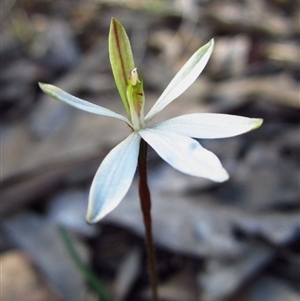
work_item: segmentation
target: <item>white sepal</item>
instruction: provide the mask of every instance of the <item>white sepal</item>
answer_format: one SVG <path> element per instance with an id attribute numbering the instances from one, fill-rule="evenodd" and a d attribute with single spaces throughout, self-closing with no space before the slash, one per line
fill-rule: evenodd
<path id="1" fill-rule="evenodd" d="M 171 102 L 184 92 L 197 78 L 204 68 L 208 61 L 213 49 L 214 41 L 213 39 L 205 45 L 196 51 L 183 67 L 180 70 L 175 76 L 159 98 L 146 116 L 145 119 L 146 121 L 152 118 Z"/>
<path id="2" fill-rule="evenodd" d="M 194 114 L 189 114 L 180 116 L 164 121 L 153 126 L 153 128 L 163 130 L 169 130 L 174 131 L 180 134 L 189 136 L 190 137 L 206 139 L 215 138 L 223 138 L 230 137 L 242 134 L 260 127 L 263 121 L 262 119 L 245 117 L 225 114 L 203 113 L 196 113 Z"/>
<path id="3" fill-rule="evenodd" d="M 78 98 L 53 85 L 41 83 L 39 83 L 40 88 L 48 95 L 53 98 L 57 100 L 61 101 L 76 108 L 92 113 L 104 116 L 115 118 L 123 121 L 127 123 L 127 124 L 131 124 L 130 123 L 127 118 L 110 110 Z"/>
<path id="4" fill-rule="evenodd" d="M 86 219 L 89 223 L 95 223 L 101 219 L 115 208 L 122 200 L 130 187 L 136 170 L 139 150 L 140 136 L 136 133 L 131 133 L 127 138 L 110 151 L 101 164 L 95 176 L 90 189 L 89 201 Z"/>
<path id="5" fill-rule="evenodd" d="M 226 171 L 222 166 L 218 158 L 211 152 L 202 147 L 197 141 L 189 137 L 169 131 L 154 129 L 145 129 L 138 132 L 141 136 L 159 155 L 159 156 L 176 169 L 184 173 L 194 176 L 202 177 L 210 179 L 216 182 L 222 182 L 228 179 L 229 177 Z"/>

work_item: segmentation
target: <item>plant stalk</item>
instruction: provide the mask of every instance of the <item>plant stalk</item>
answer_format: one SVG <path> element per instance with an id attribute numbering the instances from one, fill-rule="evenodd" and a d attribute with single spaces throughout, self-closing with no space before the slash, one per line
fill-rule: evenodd
<path id="1" fill-rule="evenodd" d="M 150 277 L 152 293 L 152 301 L 158 301 L 158 289 L 157 266 L 156 262 L 155 251 L 153 241 L 152 229 L 151 208 L 151 198 L 147 180 L 147 143 L 141 138 L 140 146 L 138 163 L 139 179 L 139 193 L 141 206 L 145 228 L 145 237 L 147 250 L 148 262 L 148 270 Z"/>

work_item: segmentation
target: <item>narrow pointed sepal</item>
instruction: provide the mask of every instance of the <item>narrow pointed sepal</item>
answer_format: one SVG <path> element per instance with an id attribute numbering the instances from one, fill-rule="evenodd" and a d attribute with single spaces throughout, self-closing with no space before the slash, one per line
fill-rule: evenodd
<path id="1" fill-rule="evenodd" d="M 214 40 L 212 39 L 205 45 L 195 52 L 192 56 L 187 62 L 180 70 L 175 76 L 159 98 L 154 105 L 145 118 L 146 121 L 151 119 L 170 103 L 179 96 L 195 81 L 202 71 L 206 65 L 209 59 L 213 49 L 214 44 Z"/>
<path id="2" fill-rule="evenodd" d="M 221 182 L 225 181 L 229 178 L 228 174 L 217 157 L 216 155 L 202 147 L 197 141 L 189 137 L 170 131 L 155 129 L 144 129 L 139 132 L 141 136 L 159 155 L 159 156 L 176 169 L 184 173 L 195 176 L 206 178 L 217 182 Z"/>
<path id="3" fill-rule="evenodd" d="M 135 68 L 134 63 L 130 42 L 127 35 L 125 30 L 121 23 L 117 19 L 112 18 L 110 27 L 108 43 L 109 43 L 109 56 L 112 69 L 115 81 L 126 111 L 129 117 L 130 115 L 130 111 L 128 102 L 126 94 L 127 88 L 127 84 L 130 73 L 130 71 Z"/>
<path id="4" fill-rule="evenodd" d="M 87 222 L 94 223 L 100 220 L 115 208 L 119 204 L 126 194 L 130 187 L 136 170 L 139 150 L 140 136 L 136 133 L 131 133 L 128 137 L 114 148 L 105 158 L 101 164 L 93 180 L 90 191 L 88 208 L 86 218 Z"/>
<path id="5" fill-rule="evenodd" d="M 153 126 L 153 128 L 163 130 L 168 130 L 176 132 L 191 137 L 204 139 L 219 138 L 224 138 L 236 136 L 250 131 L 259 128 L 262 124 L 264 120 L 257 118 L 251 118 L 233 115 L 224 114 L 206 113 L 197 113 L 191 114 L 183 115 L 164 121 Z"/>
<path id="6" fill-rule="evenodd" d="M 40 83 L 39 84 L 40 88 L 48 95 L 53 98 L 74 107 L 84 111 L 99 115 L 115 118 L 123 121 L 127 123 L 128 124 L 130 123 L 127 118 L 110 110 L 86 101 L 74 96 L 55 86 L 50 84 Z"/>

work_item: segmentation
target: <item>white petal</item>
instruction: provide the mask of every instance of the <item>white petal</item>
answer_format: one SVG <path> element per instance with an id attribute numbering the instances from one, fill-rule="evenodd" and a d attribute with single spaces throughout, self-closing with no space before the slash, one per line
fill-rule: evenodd
<path id="1" fill-rule="evenodd" d="M 162 94 L 147 115 L 146 120 L 150 119 L 159 112 L 166 106 L 184 92 L 197 78 L 204 68 L 207 63 L 212 52 L 214 43 L 213 38 L 210 42 L 205 45 L 195 52 L 193 55 L 188 61 L 175 76 Z"/>
<path id="2" fill-rule="evenodd" d="M 136 133 L 131 133 L 128 137 L 114 148 L 105 158 L 101 164 L 96 174 L 92 183 L 89 197 L 88 212 L 87 210 L 86 220 L 91 223 L 97 222 L 98 221 L 114 209 L 122 200 L 130 187 L 136 170 L 139 150 L 140 136 Z"/>
<path id="3" fill-rule="evenodd" d="M 128 119 L 123 116 L 112 111 L 102 107 L 73 96 L 72 95 L 53 85 L 41 83 L 39 83 L 40 88 L 48 95 L 53 98 L 57 100 L 61 101 L 76 108 L 92 113 L 104 116 L 111 117 L 121 120 L 129 124 L 129 123 Z"/>
<path id="4" fill-rule="evenodd" d="M 224 114 L 200 113 L 194 114 L 189 114 L 176 117 L 157 124 L 152 127 L 154 128 L 164 130 L 170 130 L 185 135 L 196 138 L 201 138 L 205 139 L 214 138 L 223 138 L 230 137 L 242 134 L 260 127 L 263 121 L 262 119 L 254 118 L 250 118 L 239 116 Z"/>
<path id="5" fill-rule="evenodd" d="M 176 169 L 187 174 L 207 178 L 217 182 L 223 182 L 229 178 L 228 174 L 222 166 L 218 158 L 211 152 L 202 147 L 197 141 L 191 138 L 169 131 L 154 129 L 146 129 L 139 132 L 142 138 L 167 162 Z"/>

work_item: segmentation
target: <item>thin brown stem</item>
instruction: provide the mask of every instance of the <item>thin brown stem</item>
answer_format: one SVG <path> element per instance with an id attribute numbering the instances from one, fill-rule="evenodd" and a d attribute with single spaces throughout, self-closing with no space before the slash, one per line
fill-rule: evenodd
<path id="1" fill-rule="evenodd" d="M 138 162 L 139 180 L 139 193 L 144 222 L 145 228 L 145 237 L 147 249 L 148 263 L 148 269 L 150 277 L 151 282 L 152 294 L 152 301 L 158 301 L 158 290 L 157 292 L 158 283 L 156 261 L 155 253 L 153 241 L 152 229 L 151 210 L 151 198 L 147 180 L 147 143 L 143 140 L 141 140 L 140 145 L 139 158 Z"/>

